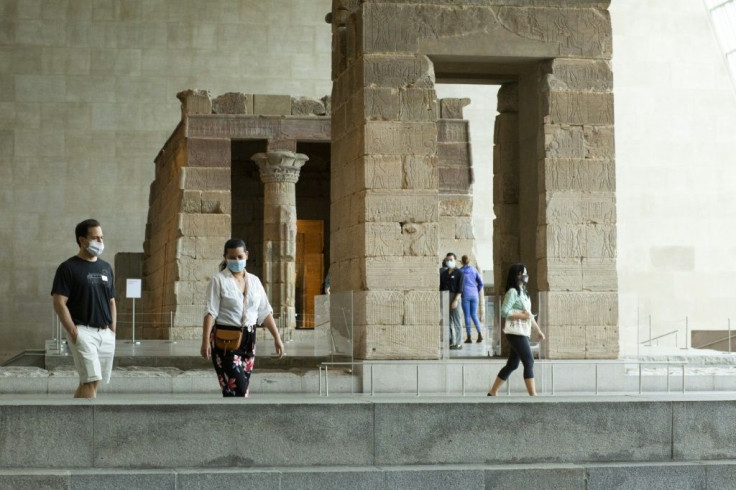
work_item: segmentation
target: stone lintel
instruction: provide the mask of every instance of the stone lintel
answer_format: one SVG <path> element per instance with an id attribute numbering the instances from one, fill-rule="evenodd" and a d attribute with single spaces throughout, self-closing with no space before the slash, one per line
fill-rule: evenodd
<path id="1" fill-rule="evenodd" d="M 577 58 L 610 59 L 612 52 L 611 22 L 609 13 L 599 7 L 599 3 L 578 8 L 561 9 L 557 6 L 540 6 L 536 3 L 532 6 L 475 4 L 464 5 L 406 4 L 366 2 L 362 5 L 363 53 L 407 53 L 428 52 L 440 54 L 483 56 L 522 56 L 544 58 L 568 57 Z M 410 24 L 405 19 L 413 19 Z"/>
<path id="2" fill-rule="evenodd" d="M 329 117 L 305 116 L 291 116 L 287 117 L 252 115 L 211 114 L 213 115 L 195 115 L 188 117 L 185 130 L 187 138 L 242 139 L 293 139 L 326 142 L 331 142 L 331 123 Z"/>

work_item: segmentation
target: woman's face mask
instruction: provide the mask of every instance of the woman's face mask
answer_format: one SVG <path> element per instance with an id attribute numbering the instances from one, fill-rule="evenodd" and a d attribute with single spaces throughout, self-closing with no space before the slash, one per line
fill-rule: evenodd
<path id="1" fill-rule="evenodd" d="M 233 272 L 240 272 L 244 270 L 246 266 L 246 260 L 228 259 L 227 262 L 227 268 Z"/>

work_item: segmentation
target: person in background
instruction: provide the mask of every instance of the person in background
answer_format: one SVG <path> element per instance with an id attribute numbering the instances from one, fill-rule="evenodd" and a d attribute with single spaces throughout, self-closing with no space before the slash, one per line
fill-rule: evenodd
<path id="1" fill-rule="evenodd" d="M 207 288 L 207 304 L 203 324 L 201 354 L 204 359 L 212 358 L 213 363 L 222 392 L 223 397 L 247 397 L 249 393 L 249 383 L 255 359 L 256 347 L 256 325 L 264 325 L 273 336 L 276 353 L 281 359 L 284 355 L 284 347 L 273 317 L 273 311 L 260 280 L 245 270 L 248 253 L 245 243 L 238 239 L 229 239 L 224 246 L 223 261 L 220 266 L 220 272 L 211 279 Z M 240 331 L 243 336 L 229 350 L 217 346 L 218 329 L 229 333 Z"/>
<path id="2" fill-rule="evenodd" d="M 542 341 L 546 338 L 531 313 L 531 301 L 526 288 L 529 278 L 526 267 L 522 264 L 515 264 L 510 267 L 507 277 L 506 286 L 506 292 L 501 309 L 501 316 L 506 319 L 503 331 L 510 347 L 509 357 L 505 366 L 500 370 L 491 387 L 488 396 L 496 396 L 501 386 L 522 361 L 524 368 L 524 380 L 529 396 L 535 396 L 536 392 L 533 368 L 534 362 L 529 342 L 532 325 L 536 328 Z"/>
<path id="3" fill-rule="evenodd" d="M 76 243 L 79 248 L 78 253 L 61 264 L 57 269 L 51 290 L 54 310 L 66 332 L 69 347 L 79 378 L 79 384 L 74 394 L 74 398 L 95 398 L 101 380 L 109 383 L 114 360 L 116 319 L 117 315 L 116 308 L 113 270 L 110 264 L 99 258 L 104 249 L 103 236 L 100 224 L 97 220 L 88 219 L 76 225 L 75 234 Z"/>
<path id="4" fill-rule="evenodd" d="M 450 349 L 462 349 L 461 336 L 460 314 L 458 309 L 462 291 L 463 277 L 462 271 L 456 267 L 456 255 L 451 252 L 446 255 L 445 260 L 446 268 L 440 270 L 440 291 L 449 291 L 450 297 L 450 309 L 449 313 L 450 333 Z"/>
<path id="5" fill-rule="evenodd" d="M 479 294 L 482 290 L 483 286 L 483 282 L 478 271 L 471 265 L 467 255 L 463 255 L 461 261 L 463 265 L 461 269 L 463 275 L 462 304 L 462 308 L 465 319 L 465 328 L 467 336 L 465 343 L 472 343 L 471 332 L 471 317 L 478 334 L 477 339 L 478 344 L 483 341 L 480 323 L 478 316 Z"/>

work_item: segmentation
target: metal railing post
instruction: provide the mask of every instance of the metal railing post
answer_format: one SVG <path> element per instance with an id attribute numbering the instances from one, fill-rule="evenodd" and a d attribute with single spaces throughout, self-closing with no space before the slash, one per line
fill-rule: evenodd
<path id="1" fill-rule="evenodd" d="M 417 362 L 416 369 L 416 396 L 420 396 L 420 391 L 419 374 L 420 368 L 419 370 L 419 365 Z"/>
<path id="2" fill-rule="evenodd" d="M 465 365 L 464 362 L 461 366 L 461 374 L 462 378 L 461 382 L 462 388 L 462 396 L 464 397 L 466 392 L 465 389 Z"/>
<path id="3" fill-rule="evenodd" d="M 554 395 L 555 393 L 555 385 L 554 370 L 555 364 L 553 363 L 550 365 L 551 369 L 551 394 Z"/>
<path id="4" fill-rule="evenodd" d="M 325 396 L 328 397 L 329 395 L 328 373 L 328 368 L 326 364 L 325 367 Z"/>
<path id="5" fill-rule="evenodd" d="M 374 394 L 374 383 L 373 368 L 373 364 L 371 364 L 370 369 L 371 390 L 371 396 L 375 395 Z"/>
<path id="6" fill-rule="evenodd" d="M 318 367 L 319 371 L 318 372 L 318 379 L 319 395 L 321 398 L 322 394 L 322 365 L 321 365 L 319 366 Z"/>
<path id="7" fill-rule="evenodd" d="M 649 346 L 651 349 L 652 345 L 652 328 L 651 313 L 649 316 Z"/>
<path id="8" fill-rule="evenodd" d="M 728 352 L 730 353 L 732 352 L 731 345 L 731 326 L 730 317 L 728 320 Z"/>
<path id="9" fill-rule="evenodd" d="M 669 369 L 670 365 L 668 362 L 666 365 L 666 373 L 667 381 L 666 385 L 668 394 L 670 391 L 670 374 Z"/>
<path id="10" fill-rule="evenodd" d="M 598 381 L 598 368 L 599 366 L 597 362 L 595 365 L 595 394 L 597 395 L 599 394 Z"/>
<path id="11" fill-rule="evenodd" d="M 639 394 L 642 394 L 642 365 L 640 360 L 638 365 L 639 375 Z"/>
<path id="12" fill-rule="evenodd" d="M 685 394 L 686 389 L 685 388 L 685 370 L 686 366 L 684 362 L 682 365 L 682 394 Z"/>

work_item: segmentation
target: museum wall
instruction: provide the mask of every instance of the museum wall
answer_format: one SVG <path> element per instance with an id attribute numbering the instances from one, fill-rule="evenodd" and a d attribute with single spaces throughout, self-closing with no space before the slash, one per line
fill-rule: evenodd
<path id="1" fill-rule="evenodd" d="M 331 0 L 45 0 L 0 0 L 0 237 L 6 245 L 0 261 L 0 361 L 26 348 L 41 348 L 52 331 L 51 283 L 58 263 L 75 254 L 74 225 L 91 216 L 101 221 L 106 248 L 102 257 L 113 264 L 116 252 L 142 252 L 150 186 L 154 176 L 154 159 L 180 120 L 180 106 L 175 93 L 188 88 L 208 89 L 214 96 L 230 91 L 322 97 L 331 93 L 330 69 L 331 29 L 324 19 L 331 7 Z M 124 301 L 124 291 L 119 291 L 118 301 Z"/>

